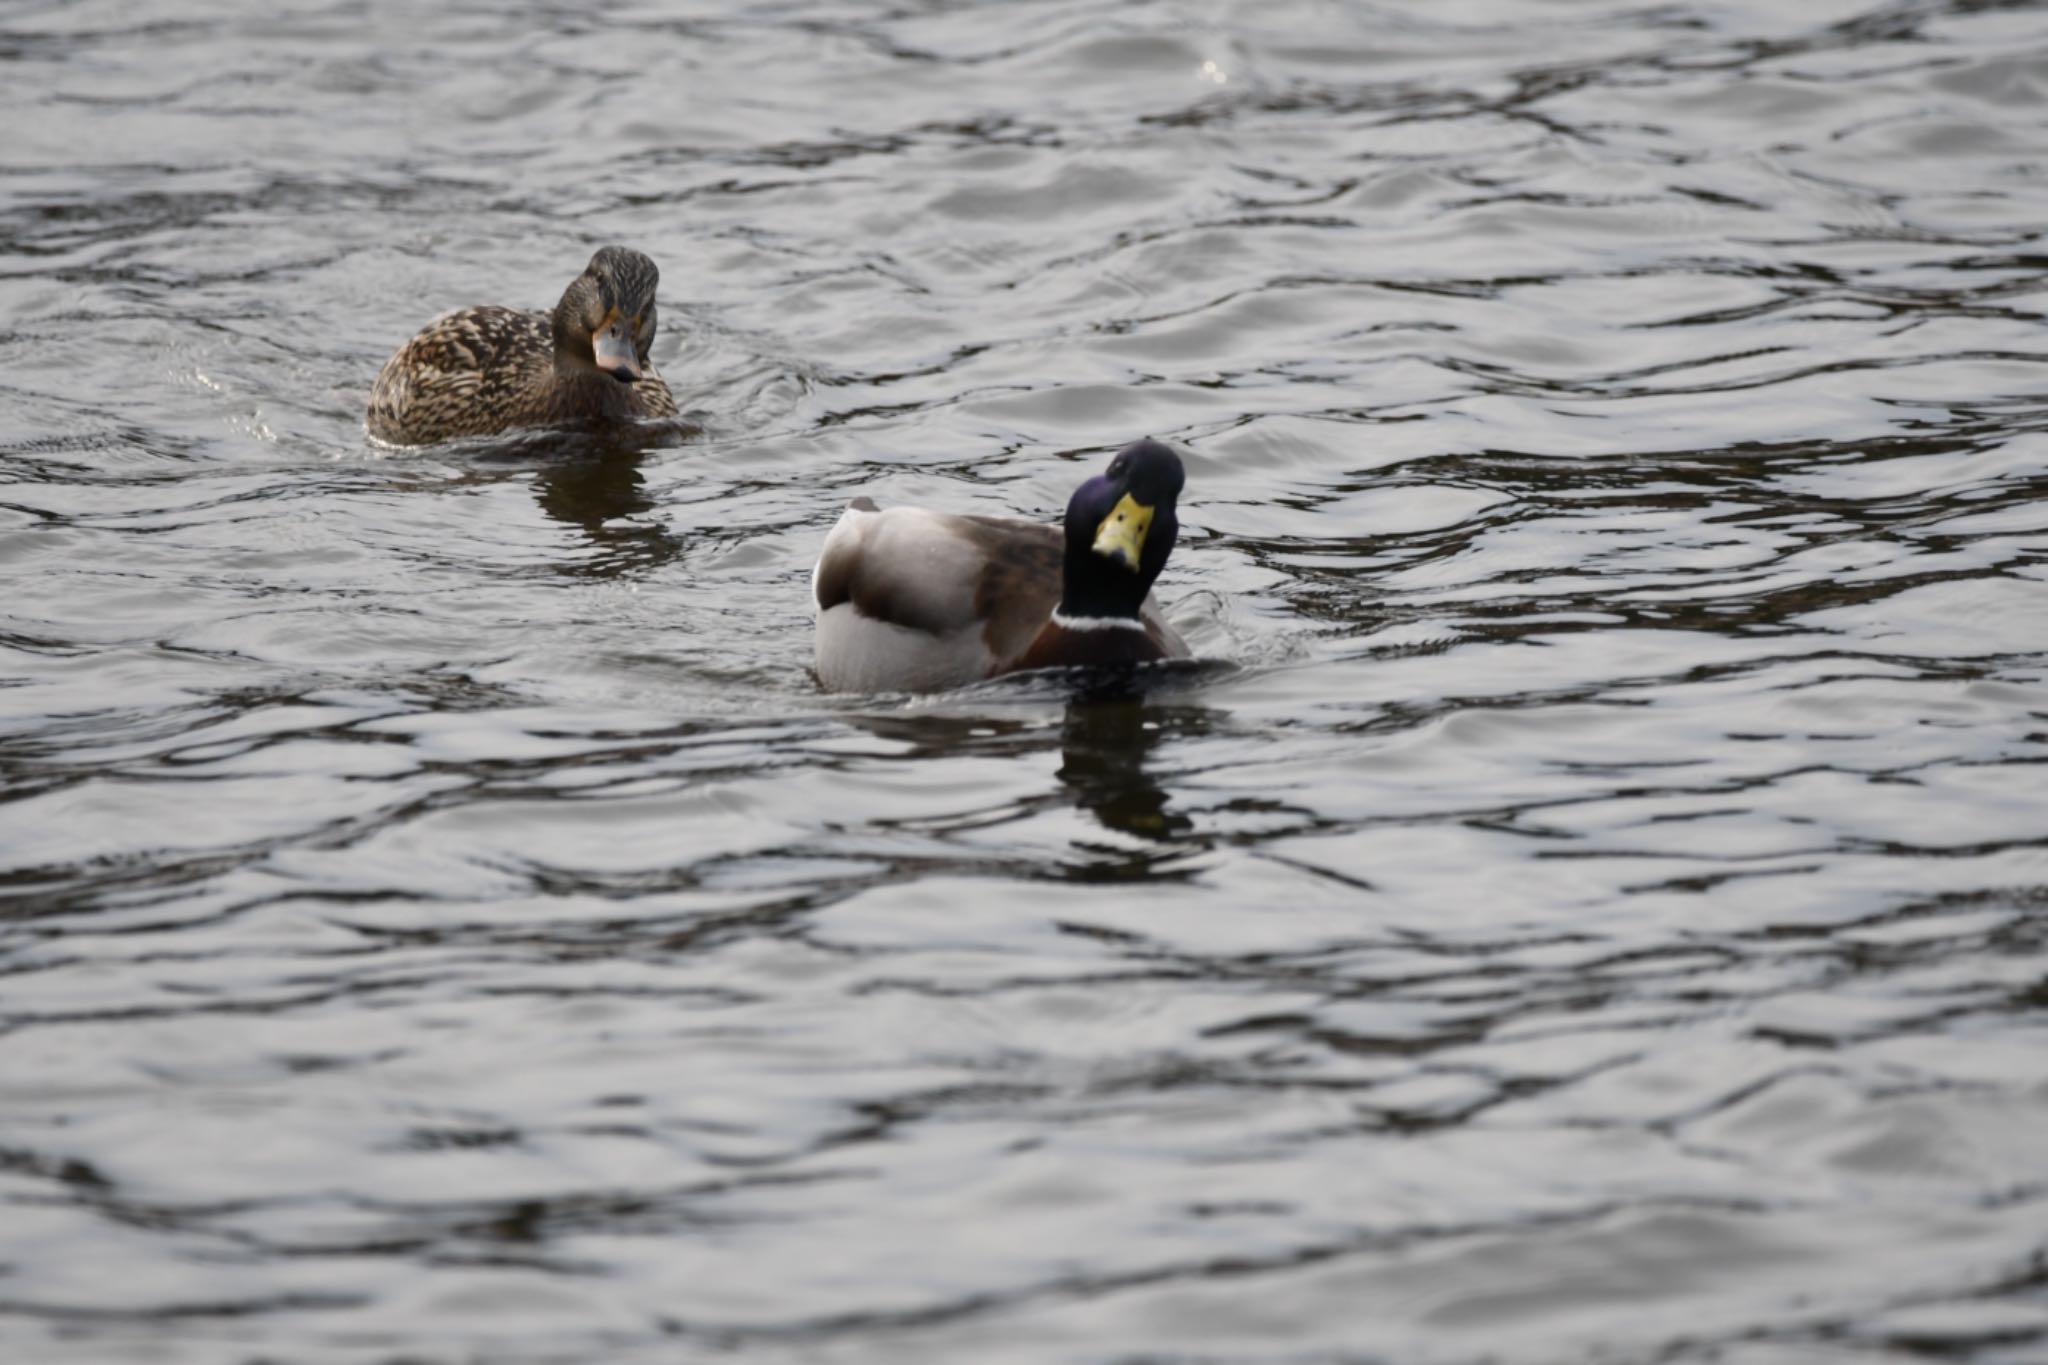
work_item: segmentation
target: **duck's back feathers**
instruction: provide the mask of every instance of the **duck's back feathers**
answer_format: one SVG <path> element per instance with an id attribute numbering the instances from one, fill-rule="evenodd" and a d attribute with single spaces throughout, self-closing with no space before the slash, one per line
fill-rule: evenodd
<path id="1" fill-rule="evenodd" d="M 1053 619 L 1061 597 L 1063 538 L 1060 528 L 1019 518 L 944 513 L 911 507 L 881 509 L 864 497 L 849 505 L 826 539 L 812 579 L 817 612 L 816 670 L 825 688 L 838 691 L 929 691 L 955 687 L 1022 668 L 1137 661 L 1188 654 L 1149 596 L 1144 603 L 1143 620 L 1096 628 L 1090 622 L 1068 632 Z"/>
<path id="2" fill-rule="evenodd" d="M 468 307 L 437 319 L 400 347 L 380 369 L 368 407 L 365 423 L 373 437 L 400 444 L 418 444 L 576 421 L 618 421 L 675 416 L 678 406 L 647 355 L 655 333 L 656 267 L 640 253 L 610 246 L 598 252 L 552 313 L 491 306 Z"/>
<path id="3" fill-rule="evenodd" d="M 436 320 L 407 342 L 383 365 L 373 390 L 367 420 L 371 434 L 397 443 L 414 443 L 495 432 L 547 420 L 531 413 L 552 377 L 553 345 L 549 313 L 482 305 L 460 310 Z"/>

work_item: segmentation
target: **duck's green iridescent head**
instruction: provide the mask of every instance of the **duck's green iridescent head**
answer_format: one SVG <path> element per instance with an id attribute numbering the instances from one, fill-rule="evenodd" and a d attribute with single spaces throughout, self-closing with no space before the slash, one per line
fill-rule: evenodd
<path id="1" fill-rule="evenodd" d="M 1178 536 L 1177 499 L 1184 486 L 1185 472 L 1180 456 L 1169 446 L 1147 438 L 1120 449 L 1103 474 L 1083 482 L 1070 499 L 1064 520 L 1065 552 L 1061 613 L 1068 617 L 1138 617 L 1145 595 L 1163 568 Z"/>
<path id="2" fill-rule="evenodd" d="M 552 317 L 557 364 L 590 366 L 625 384 L 644 377 L 657 327 L 655 295 L 660 274 L 652 259 L 637 251 L 617 245 L 600 248 L 583 272 L 565 291 Z"/>

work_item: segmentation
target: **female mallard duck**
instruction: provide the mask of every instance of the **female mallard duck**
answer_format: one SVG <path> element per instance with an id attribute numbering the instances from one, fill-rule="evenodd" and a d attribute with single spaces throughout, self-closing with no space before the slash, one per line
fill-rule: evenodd
<path id="1" fill-rule="evenodd" d="M 464 309 L 437 319 L 400 348 L 382 367 L 369 402 L 367 425 L 371 435 L 396 444 L 419 444 L 566 422 L 674 416 L 678 410 L 671 393 L 653 367 L 649 352 L 656 333 L 657 266 L 646 256 L 623 246 L 599 249 L 581 275 L 568 286 L 552 313 L 487 306 Z"/>
<path id="2" fill-rule="evenodd" d="M 866 497 L 854 500 L 826 538 L 812 581 L 817 613 L 815 669 L 825 688 L 838 691 L 937 691 L 1010 672 L 1047 667 L 1128 664 L 1188 656 L 1188 647 L 1164 621 L 1149 593 L 1177 538 L 1176 500 L 1185 480 L 1180 458 L 1159 441 L 1141 440 L 1118 452 L 1103 475 L 1088 479 L 1072 494 L 1061 529 L 1019 518 L 950 514 L 909 507 L 880 510 Z"/>

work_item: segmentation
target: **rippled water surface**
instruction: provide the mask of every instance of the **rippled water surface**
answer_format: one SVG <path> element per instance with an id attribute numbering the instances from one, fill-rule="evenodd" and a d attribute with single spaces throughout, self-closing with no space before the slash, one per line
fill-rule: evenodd
<path id="1" fill-rule="evenodd" d="M 0 12 L 0 1357 L 19 1362 L 1374 1362 L 2037 1362 L 2048 1350 L 2048 9 L 1981 3 L 857 3 L 548 5 L 62 1 Z M 924 700 L 824 696 L 810 677 L 809 565 L 848 497 L 1050 517 L 1111 448 L 1150 433 L 1187 452 L 1182 538 L 1159 595 L 1210 666 L 1116 697 L 1031 678 Z M 388 451 L 364 436 L 361 411 L 378 364 L 428 317 L 476 301 L 545 307 L 605 241 L 641 247 L 663 268 L 659 360 L 690 428 Z"/>

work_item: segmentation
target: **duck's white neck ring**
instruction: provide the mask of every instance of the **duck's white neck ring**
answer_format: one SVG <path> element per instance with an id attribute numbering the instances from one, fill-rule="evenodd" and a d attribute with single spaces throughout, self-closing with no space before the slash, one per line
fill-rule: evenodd
<path id="1" fill-rule="evenodd" d="M 1144 632 L 1147 628 L 1141 620 L 1122 617 L 1074 617 L 1066 615 L 1056 609 L 1050 616 L 1051 623 L 1064 629 L 1075 631 L 1090 631 L 1124 629 Z"/>

